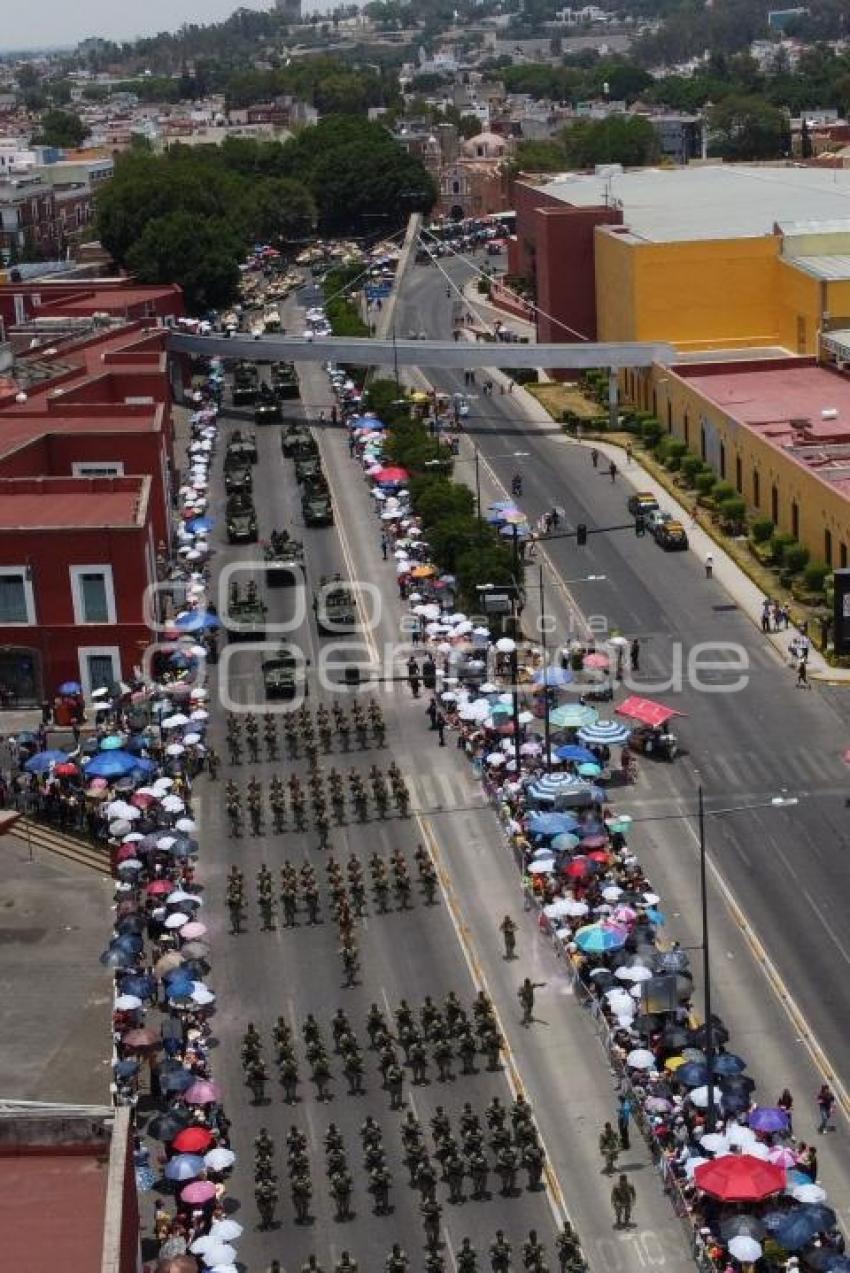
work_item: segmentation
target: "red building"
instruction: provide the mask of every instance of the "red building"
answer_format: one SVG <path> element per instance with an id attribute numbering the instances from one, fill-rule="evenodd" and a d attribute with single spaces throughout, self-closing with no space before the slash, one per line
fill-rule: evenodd
<path id="1" fill-rule="evenodd" d="M 575 206 L 543 192 L 526 182 L 518 181 L 514 183 L 514 206 L 517 215 L 516 238 L 509 244 L 509 273 L 524 277 L 532 287 L 538 308 L 537 337 L 540 342 L 567 343 L 597 339 L 594 233 L 596 225 L 618 225 L 623 223 L 622 209 L 612 206 Z"/>
<path id="2" fill-rule="evenodd" d="M 110 279 L 47 279 L 34 282 L 6 282 L 0 286 L 0 316 L 6 327 L 42 318 L 91 318 L 95 315 L 106 314 L 113 318 L 134 319 L 165 319 L 181 317 L 185 314 L 181 289 L 176 285 L 138 286 L 124 278 Z"/>
<path id="3" fill-rule="evenodd" d="M 139 322 L 117 324 L 31 351 L 14 365 L 15 382 L 0 383 L 0 699 L 7 703 L 33 703 L 52 696 L 62 680 L 80 681 L 86 691 L 130 675 L 153 637 L 145 622 L 145 590 L 156 581 L 156 557 L 161 546 L 170 543 L 170 492 L 173 455 L 171 394 L 164 331 Z M 9 288 L 0 288 L 0 307 L 7 303 Z"/>

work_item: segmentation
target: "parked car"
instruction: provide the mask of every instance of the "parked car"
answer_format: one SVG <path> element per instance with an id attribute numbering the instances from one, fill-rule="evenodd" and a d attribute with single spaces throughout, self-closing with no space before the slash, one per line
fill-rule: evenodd
<path id="1" fill-rule="evenodd" d="M 635 492 L 628 497 L 627 506 L 629 513 L 633 515 L 642 514 L 647 518 L 652 511 L 659 509 L 658 503 L 656 497 L 650 492 Z"/>
<path id="2" fill-rule="evenodd" d="M 662 524 L 655 535 L 656 543 L 663 547 L 666 551 L 687 550 L 689 545 L 685 529 L 680 522 L 670 519 Z"/>
<path id="3" fill-rule="evenodd" d="M 657 533 L 662 526 L 671 519 L 671 515 L 657 507 L 644 516 L 646 528 L 651 535 L 657 538 Z"/>

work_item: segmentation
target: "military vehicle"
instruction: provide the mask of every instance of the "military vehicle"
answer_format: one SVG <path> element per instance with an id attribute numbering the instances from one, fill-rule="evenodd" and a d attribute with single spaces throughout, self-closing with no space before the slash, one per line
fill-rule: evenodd
<path id="1" fill-rule="evenodd" d="M 260 597 L 255 581 L 250 579 L 243 589 L 235 579 L 230 582 L 226 625 L 230 641 L 261 641 L 265 639 L 265 626 L 267 607 Z"/>
<path id="2" fill-rule="evenodd" d="M 290 363 L 279 362 L 272 364 L 271 371 L 272 386 L 279 399 L 291 399 L 300 397 L 300 386 L 294 365 Z"/>
<path id="3" fill-rule="evenodd" d="M 300 683 L 306 696 L 308 692 L 308 686 L 302 670 L 299 670 L 294 655 L 283 646 L 272 658 L 263 661 L 262 668 L 265 696 L 269 700 L 293 697 Z"/>
<path id="4" fill-rule="evenodd" d="M 322 468 L 321 459 L 318 454 L 297 457 L 295 461 L 295 477 L 299 484 L 320 482 L 324 483 L 324 476 Z"/>
<path id="5" fill-rule="evenodd" d="M 243 463 L 237 467 L 233 467 L 225 470 L 225 491 L 228 496 L 236 494 L 250 494 L 253 488 L 253 482 L 251 468 Z"/>
<path id="6" fill-rule="evenodd" d="M 225 471 L 235 468 L 242 468 L 257 462 L 257 452 L 256 435 L 252 433 L 243 435 L 240 430 L 236 430 L 230 436 L 224 458 L 224 467 Z"/>
<path id="7" fill-rule="evenodd" d="M 252 543 L 257 541 L 258 535 L 257 519 L 254 505 L 250 495 L 234 495 L 228 500 L 226 508 L 226 524 L 229 543 Z"/>
<path id="8" fill-rule="evenodd" d="M 281 446 L 284 455 L 289 458 L 297 458 L 305 456 L 318 454 L 318 444 L 305 424 L 298 422 L 293 422 L 285 425 L 281 435 Z"/>
<path id="9" fill-rule="evenodd" d="M 234 369 L 233 391 L 232 396 L 234 405 L 249 405 L 253 403 L 257 392 L 259 375 L 256 365 L 252 363 L 239 362 Z"/>
<path id="10" fill-rule="evenodd" d="M 322 576 L 319 588 L 314 595 L 313 606 L 319 634 L 340 635 L 347 629 L 354 629 L 357 617 L 356 600 L 351 589 L 343 583 L 339 574 L 331 576 Z"/>
<path id="11" fill-rule="evenodd" d="M 688 549 L 688 538 L 684 527 L 680 522 L 670 519 L 655 530 L 655 542 L 667 551 L 683 551 Z"/>
<path id="12" fill-rule="evenodd" d="M 327 486 L 314 482 L 305 485 L 302 495 L 301 506 L 305 526 L 312 528 L 333 525 L 334 519 L 332 501 Z"/>
<path id="13" fill-rule="evenodd" d="M 281 421 L 282 415 L 279 401 L 271 389 L 263 385 L 255 402 L 254 417 L 256 424 L 266 424 Z"/>
<path id="14" fill-rule="evenodd" d="M 302 542 L 291 538 L 286 530 L 273 530 L 268 544 L 264 544 L 263 551 L 266 568 L 266 577 L 269 585 L 274 587 L 295 583 L 303 572 L 304 562 L 304 550 Z"/>

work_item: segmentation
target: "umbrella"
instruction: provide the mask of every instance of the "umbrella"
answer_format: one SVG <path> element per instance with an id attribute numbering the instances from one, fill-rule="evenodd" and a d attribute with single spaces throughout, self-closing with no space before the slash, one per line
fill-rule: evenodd
<path id="1" fill-rule="evenodd" d="M 572 728 L 587 729 L 598 721 L 598 713 L 592 708 L 577 703 L 575 704 L 565 704 L 557 708 L 549 714 L 549 724 L 556 728 Z M 580 734 L 581 741 L 589 741 Z"/>
<path id="2" fill-rule="evenodd" d="M 113 968 L 129 968 L 133 966 L 135 961 L 135 954 L 126 948 L 113 943 L 99 957 L 101 964 L 106 967 Z"/>
<path id="3" fill-rule="evenodd" d="M 152 1120 L 147 1129 L 154 1138 L 169 1144 L 178 1133 L 190 1124 L 192 1116 L 188 1110 L 180 1109 L 171 1109 L 167 1113 L 159 1115 Z"/>
<path id="4" fill-rule="evenodd" d="M 214 1243 L 206 1248 L 204 1255 L 204 1262 L 211 1268 L 217 1266 L 233 1264 L 237 1257 L 237 1250 L 231 1245 L 223 1243 Z"/>
<path id="5" fill-rule="evenodd" d="M 556 812 L 549 813 L 533 812 L 528 816 L 528 829 L 530 833 L 546 836 L 553 836 L 563 832 L 574 832 L 580 823 L 572 814 Z"/>
<path id="6" fill-rule="evenodd" d="M 154 979 L 143 974 L 125 976 L 121 982 L 121 991 L 135 996 L 143 1000 L 151 996 L 157 987 Z"/>
<path id="7" fill-rule="evenodd" d="M 747 1123 L 756 1131 L 767 1134 L 787 1131 L 789 1124 L 788 1115 L 783 1109 L 776 1107 L 757 1107 L 750 1112 Z"/>
<path id="8" fill-rule="evenodd" d="M 181 927 L 181 938 L 190 941 L 205 936 L 207 932 L 207 926 L 199 921 L 192 920 Z"/>
<path id="9" fill-rule="evenodd" d="M 566 685 L 574 681 L 574 674 L 569 669 L 565 669 L 558 666 L 552 666 L 539 670 L 531 683 L 536 687 L 557 687 Z"/>
<path id="10" fill-rule="evenodd" d="M 731 1239 L 728 1244 L 729 1253 L 742 1263 L 753 1263 L 762 1256 L 762 1245 L 752 1237 L 743 1234 Z"/>
<path id="11" fill-rule="evenodd" d="M 170 1160 L 166 1165 L 164 1174 L 167 1179 L 178 1182 L 188 1181 L 196 1179 L 204 1172 L 204 1159 L 198 1155 L 188 1154 L 179 1154 Z"/>
<path id="12" fill-rule="evenodd" d="M 220 625 L 220 621 L 217 615 L 206 611 L 193 610 L 178 616 L 174 621 L 174 626 L 183 632 L 196 632 L 217 629 Z M 167 723 L 163 722 L 164 726 L 168 728 Z"/>
<path id="13" fill-rule="evenodd" d="M 171 1092 L 180 1093 L 184 1092 L 191 1086 L 194 1081 L 195 1076 L 189 1071 L 181 1068 L 167 1071 L 161 1074 L 161 1084 L 164 1090 Z"/>
<path id="14" fill-rule="evenodd" d="M 580 950 L 586 953 L 603 953 L 621 948 L 625 943 L 628 934 L 625 929 L 594 924 L 586 926 L 578 930 L 575 935 L 575 941 Z"/>
<path id="15" fill-rule="evenodd" d="M 142 759 L 122 750 L 100 752 L 86 763 L 85 771 L 87 777 L 96 776 L 107 778 L 120 777 L 130 773 L 140 765 Z"/>
<path id="16" fill-rule="evenodd" d="M 79 682 L 73 681 L 67 681 L 60 684 L 57 692 L 61 695 L 76 695 L 81 693 L 82 688 Z"/>
<path id="17" fill-rule="evenodd" d="M 140 1028 L 128 1031 L 123 1037 L 122 1042 L 125 1048 L 135 1051 L 141 1051 L 160 1047 L 160 1040 L 155 1031 L 149 1028 Z"/>
<path id="18" fill-rule="evenodd" d="M 55 766 L 68 760 L 68 755 L 63 751 L 56 749 L 49 749 L 36 753 L 25 762 L 24 769 L 28 772 L 34 774 L 45 773 Z"/>
<path id="19" fill-rule="evenodd" d="M 236 1155 L 229 1149 L 222 1147 L 217 1147 L 208 1152 L 203 1159 L 207 1168 L 215 1172 L 220 1172 L 228 1169 L 235 1163 Z M 238 1233 L 222 1235 L 222 1238 L 227 1237 L 238 1237 Z"/>
<path id="20" fill-rule="evenodd" d="M 216 1221 L 211 1225 L 209 1232 L 210 1236 L 214 1236 L 220 1242 L 231 1242 L 241 1236 L 243 1232 L 243 1226 L 229 1217 L 222 1220 Z"/>
<path id="21" fill-rule="evenodd" d="M 699 1108 L 707 1108 L 709 1097 L 708 1086 L 698 1086 L 689 1093 L 689 1098 L 693 1104 Z M 718 1087 L 714 1087 L 713 1090 L 715 1104 L 719 1104 L 722 1098 L 722 1092 Z"/>
<path id="22" fill-rule="evenodd" d="M 700 1142 L 701 1146 L 713 1155 L 723 1155 L 728 1153 L 729 1149 L 729 1143 L 725 1135 L 715 1132 L 707 1133 L 700 1138 Z"/>
<path id="23" fill-rule="evenodd" d="M 720 1224 L 720 1235 L 727 1244 L 732 1238 L 744 1236 L 757 1240 L 761 1239 L 765 1236 L 766 1230 L 764 1225 L 758 1217 L 745 1214 L 741 1214 L 732 1216 Z"/>
<path id="24" fill-rule="evenodd" d="M 116 734 L 103 738 L 100 742 L 99 747 L 101 751 L 107 751 L 118 750 L 123 747 L 124 740 L 122 736 Z"/>
<path id="25" fill-rule="evenodd" d="M 735 1154 L 717 1158 L 697 1169 L 694 1178 L 697 1185 L 701 1190 L 723 1201 L 759 1201 L 779 1192 L 785 1187 L 785 1173 L 783 1169 L 746 1154 Z"/>
<path id="26" fill-rule="evenodd" d="M 566 744 L 555 749 L 554 754 L 557 759 L 564 761 L 572 761 L 578 763 L 597 763 L 597 756 L 587 748 L 576 744 Z"/>
<path id="27" fill-rule="evenodd" d="M 119 1011 L 130 1011 L 138 1009 L 142 1006 L 142 999 L 134 995 L 128 994 L 121 994 L 114 1000 L 114 1008 Z"/>
<path id="28" fill-rule="evenodd" d="M 801 1207 L 789 1213 L 784 1223 L 776 1227 L 773 1232 L 778 1243 L 787 1250 L 792 1251 L 797 1250 L 808 1244 L 820 1231 L 830 1228 L 835 1222 L 835 1213 L 829 1208 L 817 1204 L 807 1207 Z M 820 1212 L 826 1213 L 832 1216 L 832 1223 L 820 1223 Z"/>
<path id="29" fill-rule="evenodd" d="M 210 1201 L 215 1197 L 216 1189 L 215 1185 L 209 1181 L 195 1180 L 182 1190 L 180 1196 L 182 1200 L 190 1204 L 202 1204 Z"/>
<path id="30" fill-rule="evenodd" d="M 628 741 L 631 731 L 625 726 L 613 721 L 597 720 L 591 724 L 581 727 L 578 732 L 579 741 L 589 745 L 621 745 Z"/>
<path id="31" fill-rule="evenodd" d="M 677 1069 L 676 1076 L 678 1081 L 691 1088 L 701 1088 L 707 1083 L 709 1072 L 707 1066 L 692 1062 L 687 1062 Z"/>
<path id="32" fill-rule="evenodd" d="M 775 1164 L 786 1169 L 791 1169 L 796 1165 L 797 1161 L 796 1155 L 789 1147 L 782 1145 L 778 1145 L 769 1149 L 768 1154 L 768 1159 Z"/>
<path id="33" fill-rule="evenodd" d="M 185 1094 L 184 1098 L 188 1104 L 212 1104 L 221 1099 L 221 1090 L 218 1084 L 209 1080 L 198 1080 Z"/>
<path id="34" fill-rule="evenodd" d="M 790 1191 L 793 1198 L 800 1202 L 807 1203 L 822 1203 L 826 1201 L 826 1191 L 821 1187 L 813 1183 L 806 1183 L 804 1184 L 796 1184 Z"/>
<path id="35" fill-rule="evenodd" d="M 208 1129 L 201 1127 L 189 1127 L 177 1134 L 172 1143 L 172 1147 L 180 1153 L 189 1154 L 204 1154 L 214 1143 L 214 1137 Z"/>
<path id="36" fill-rule="evenodd" d="M 713 1065 L 713 1072 L 717 1075 L 727 1077 L 740 1075 L 746 1068 L 746 1062 L 743 1058 L 731 1053 L 720 1053 L 714 1058 Z"/>
<path id="37" fill-rule="evenodd" d="M 653 1053 L 648 1049 L 638 1048 L 629 1052 L 626 1058 L 626 1064 L 631 1068 L 641 1070 L 647 1070 L 656 1068 L 656 1059 Z"/>

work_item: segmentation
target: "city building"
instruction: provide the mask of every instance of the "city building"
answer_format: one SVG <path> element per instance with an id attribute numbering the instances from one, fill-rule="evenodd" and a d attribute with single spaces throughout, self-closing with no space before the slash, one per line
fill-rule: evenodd
<path id="1" fill-rule="evenodd" d="M 132 1128 L 129 1108 L 17 1104 L 11 1101 L 0 1104 L 0 1221 L 4 1230 L 4 1267 L 35 1273 L 55 1273 L 57 1251 L 65 1268 L 113 1273 L 135 1273 L 140 1268 L 139 1209 L 132 1150 Z"/>
<path id="2" fill-rule="evenodd" d="M 504 171 L 510 148 L 508 139 L 494 133 L 483 132 L 462 142 L 459 155 L 454 162 L 441 165 L 439 176 L 440 194 L 439 213 L 456 220 L 486 215 L 508 209 L 507 186 Z"/>
<path id="3" fill-rule="evenodd" d="M 29 345 L 0 382 L 0 689 L 5 701 L 22 704 L 38 703 L 64 680 L 80 680 L 87 692 L 132 674 L 153 639 L 145 608 L 145 592 L 157 579 L 157 558 L 169 544 L 173 454 L 172 394 L 165 344 L 166 328 L 147 321 L 128 322 L 100 310 L 97 319 L 85 313 L 98 299 L 97 289 L 76 296 L 69 286 L 64 302 L 55 294 L 51 305 L 36 308 L 37 316 L 7 329 L 11 343 Z M 0 307 L 14 306 L 21 285 L 0 286 Z M 119 309 L 117 285 L 102 287 L 100 302 Z M 124 304 L 144 303 L 143 289 L 125 288 Z M 171 288 L 161 302 L 176 308 Z"/>

